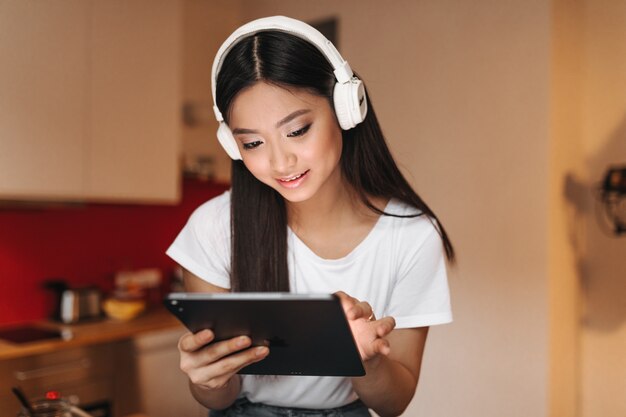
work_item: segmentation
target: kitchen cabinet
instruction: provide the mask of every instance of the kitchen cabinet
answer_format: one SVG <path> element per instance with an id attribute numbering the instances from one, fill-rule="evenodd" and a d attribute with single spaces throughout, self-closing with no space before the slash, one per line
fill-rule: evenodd
<path id="1" fill-rule="evenodd" d="M 127 339 L 61 349 L 51 352 L 0 360 L 0 410 L 8 416 L 18 415 L 19 405 L 10 388 L 19 385 L 30 398 L 40 398 L 48 391 L 58 391 L 65 398 L 96 416 L 123 416 L 139 413 L 152 417 L 169 417 L 173 416 L 206 417 L 208 411 L 194 399 L 189 390 L 187 377 L 179 368 L 178 340 L 185 330 L 179 327 L 137 334 Z"/>
<path id="2" fill-rule="evenodd" d="M 110 409 L 113 417 L 121 417 L 136 413 L 145 413 L 151 417 L 169 417 L 173 416 L 206 417 L 207 411 L 193 399 L 188 389 L 186 375 L 179 369 L 178 338 L 186 331 L 175 317 L 162 307 L 155 307 L 134 319 L 126 321 L 107 319 L 68 325 L 46 321 L 29 324 L 38 328 L 61 331 L 63 338 L 35 340 L 30 342 L 16 343 L 0 339 L 0 416 L 16 415 L 19 405 L 10 388 L 19 384 L 29 397 L 40 397 L 48 390 L 57 390 L 65 397 L 92 411 L 93 416 L 108 416 L 105 410 Z"/>
<path id="3" fill-rule="evenodd" d="M 151 417 L 169 417 L 173 416 L 206 417 L 208 411 L 194 399 L 189 390 L 187 376 L 180 369 L 180 356 L 177 346 L 178 340 L 186 330 L 180 328 L 148 333 L 138 336 L 133 339 L 135 358 L 136 375 L 138 382 L 139 391 L 140 411 Z"/>
<path id="4" fill-rule="evenodd" d="M 128 0 L 96 1 L 92 3 L 91 112 L 91 143 L 87 158 L 90 162 L 88 185 L 88 198 L 93 199 L 151 200 L 156 199 L 174 201 L 178 196 L 179 173 L 180 109 L 179 85 L 182 62 L 181 47 L 182 5 L 179 1 Z"/>
<path id="5" fill-rule="evenodd" d="M 98 201 L 111 202 L 176 202 L 179 197 L 179 142 L 181 137 L 179 120 L 181 71 L 182 1 L 118 0 L 105 1 L 61 0 L 50 2 L 28 0 L 8 0 L 0 4 L 0 140 L 0 199 L 11 200 Z"/>
<path id="6" fill-rule="evenodd" d="M 136 397 L 131 390 L 136 384 L 131 383 L 120 374 L 114 364 L 124 363 L 124 356 L 128 356 L 128 342 L 116 342 L 94 346 L 87 346 L 61 350 L 43 355 L 26 356 L 10 360 L 0 361 L 0 408 L 3 416 L 16 416 L 20 408 L 19 403 L 11 391 L 12 387 L 19 386 L 30 399 L 42 398 L 47 391 L 57 391 L 65 398 L 96 416 L 125 415 L 135 408 Z"/>
<path id="7" fill-rule="evenodd" d="M 8 0 L 0 5 L 0 197 L 20 198 L 38 197 L 47 199 L 68 198 L 72 199 L 82 196 L 84 188 L 84 163 L 85 137 L 88 125 L 87 96 L 88 74 L 87 43 L 89 6 L 81 0 L 58 2 L 41 2 Z"/>

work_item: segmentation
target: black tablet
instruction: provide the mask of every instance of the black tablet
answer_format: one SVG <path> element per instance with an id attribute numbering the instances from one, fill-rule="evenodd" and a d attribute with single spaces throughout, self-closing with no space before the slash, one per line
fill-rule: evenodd
<path id="1" fill-rule="evenodd" d="M 210 329 L 215 333 L 216 341 L 224 340 L 243 335 L 250 336 L 253 344 L 269 346 L 270 352 L 266 358 L 242 369 L 239 374 L 280 375 L 350 376 L 364 376 L 365 372 L 356 344 L 338 297 L 332 294 L 248 293 L 172 293 L 164 299 L 165 306 L 190 330 L 194 333 L 203 329 Z"/>

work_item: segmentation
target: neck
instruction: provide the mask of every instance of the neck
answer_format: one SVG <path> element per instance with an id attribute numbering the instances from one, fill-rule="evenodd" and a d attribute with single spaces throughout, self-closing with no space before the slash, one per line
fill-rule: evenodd
<path id="1" fill-rule="evenodd" d="M 351 188 L 342 177 L 338 177 L 333 185 L 329 184 L 318 192 L 315 197 L 306 201 L 295 203 L 287 202 L 287 209 L 289 226 L 295 231 L 297 230 L 313 228 L 322 229 L 338 227 L 346 218 L 353 217 L 355 212 L 360 204 L 360 202 Z"/>
<path id="2" fill-rule="evenodd" d="M 341 187 L 332 187 L 322 192 L 318 192 L 314 198 L 308 201 L 295 204 L 287 203 L 288 223 L 292 230 L 304 244 L 318 256 L 324 259 L 340 259 L 346 256 L 365 239 L 374 227 L 379 216 L 365 205 L 350 186 L 346 184 Z M 373 198 L 372 203 L 382 210 L 387 202 L 383 199 Z"/>

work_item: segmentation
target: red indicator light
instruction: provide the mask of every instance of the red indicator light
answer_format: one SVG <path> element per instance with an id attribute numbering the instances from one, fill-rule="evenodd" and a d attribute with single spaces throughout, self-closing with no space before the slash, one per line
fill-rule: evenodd
<path id="1" fill-rule="evenodd" d="M 57 400 L 61 398 L 61 396 L 59 392 L 57 391 L 49 391 L 45 393 L 45 398 L 49 400 Z"/>

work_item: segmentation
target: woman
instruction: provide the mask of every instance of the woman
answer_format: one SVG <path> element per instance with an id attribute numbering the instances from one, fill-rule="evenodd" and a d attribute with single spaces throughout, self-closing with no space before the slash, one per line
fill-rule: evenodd
<path id="1" fill-rule="evenodd" d="M 213 68 L 213 92 L 216 116 L 220 124 L 218 139 L 232 159 L 232 190 L 198 207 L 167 253 L 183 267 L 187 291 L 212 292 L 239 291 L 285 291 L 339 294 L 367 372 L 365 377 L 353 378 L 289 376 L 263 377 L 238 375 L 236 371 L 269 355 L 268 347 L 252 347 L 248 336 L 214 343 L 210 329 L 180 337 L 181 368 L 188 374 L 193 397 L 212 411 L 211 416 L 329 415 L 368 416 L 370 407 L 380 415 L 400 415 L 412 398 L 417 384 L 428 326 L 452 321 L 444 258 L 454 259 L 453 247 L 436 216 L 411 188 L 398 169 L 388 149 L 363 85 L 333 46 L 319 32 L 300 21 L 278 16 L 253 21 L 234 32 L 219 50 Z"/>

